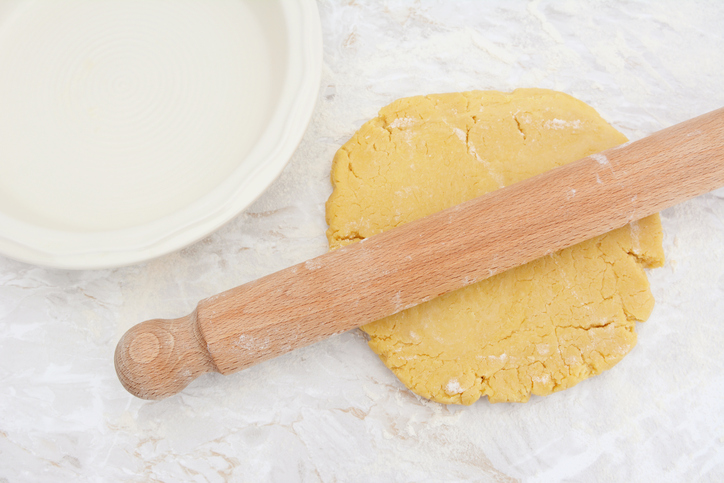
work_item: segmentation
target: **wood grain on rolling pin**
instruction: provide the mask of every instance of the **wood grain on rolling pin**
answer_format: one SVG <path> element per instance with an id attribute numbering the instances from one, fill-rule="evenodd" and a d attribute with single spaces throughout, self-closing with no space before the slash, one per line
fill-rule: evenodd
<path id="1" fill-rule="evenodd" d="M 201 373 L 215 371 L 226 375 L 265 360 L 381 318 L 514 267 L 604 233 L 724 185 L 724 109 L 719 109 L 636 141 L 599 153 L 321 256 L 201 301 L 193 314 L 179 319 L 147 321 L 130 329 L 118 343 L 115 359 L 116 369 L 122 383 L 132 394 L 149 399 L 163 398 L 178 392 Z"/>

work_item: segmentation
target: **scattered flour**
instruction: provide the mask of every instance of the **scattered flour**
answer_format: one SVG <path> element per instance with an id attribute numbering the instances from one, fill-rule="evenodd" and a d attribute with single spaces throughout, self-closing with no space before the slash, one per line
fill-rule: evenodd
<path id="1" fill-rule="evenodd" d="M 331 190 L 328 179 L 331 154 L 382 106 L 402 96 L 481 89 L 509 90 L 527 85 L 565 91 L 595 107 L 605 119 L 633 140 L 723 105 L 724 51 L 720 48 L 724 13 L 721 2 L 642 1 L 574 2 L 467 2 L 464 8 L 451 8 L 447 2 L 372 1 L 338 2 L 318 1 L 323 32 L 324 60 L 320 100 L 303 141 L 279 179 L 244 213 L 204 240 L 176 253 L 139 265 L 112 270 L 67 272 L 36 267 L 1 258 L 4 337 L 0 338 L 3 361 L 2 448 L 15 458 L 3 467 L 2 477 L 12 481 L 67 479 L 68 471 L 116 481 L 124 468 L 138 468 L 148 479 L 185 480 L 191 470 L 198 479 L 365 481 L 423 480 L 496 481 L 723 481 L 721 399 L 724 335 L 722 321 L 724 238 L 724 194 L 704 196 L 663 213 L 668 265 L 650 274 L 657 306 L 629 363 L 619 365 L 604 378 L 588 381 L 571 392 L 532 401 L 524 406 L 478 404 L 460 409 L 411 397 L 367 349 L 360 334 L 345 334 L 228 377 L 209 375 L 175 398 L 151 403 L 129 397 L 109 371 L 108 354 L 121 334 L 133 323 L 154 315 L 178 316 L 190 312 L 198 299 L 325 253 L 323 204 Z M 61 379 L 42 375 L 49 364 L 66 360 L 74 354 Z M 66 465 L 65 454 L 80 461 L 82 469 Z M 639 464 L 666 456 L 666 465 Z M 68 391 L 69 383 L 85 390 Z"/>
<path id="2" fill-rule="evenodd" d="M 599 164 L 603 166 L 610 164 L 608 159 L 605 155 L 598 153 L 588 156 L 591 158 L 595 160 Z"/>
<path id="3" fill-rule="evenodd" d="M 580 129 L 582 125 L 581 120 L 568 121 L 556 118 L 555 119 L 546 121 L 543 126 L 548 129 L 556 129 L 554 130 L 564 129 L 570 127 L 574 129 Z"/>
<path id="4" fill-rule="evenodd" d="M 445 388 L 445 390 L 448 394 L 452 395 L 456 394 L 460 394 L 464 392 L 464 390 L 461 386 L 459 382 L 456 378 L 451 378 L 447 384 Z"/>
<path id="5" fill-rule="evenodd" d="M 390 129 L 391 128 L 402 128 L 411 126 L 416 120 L 413 118 L 398 118 L 389 124 Z"/>

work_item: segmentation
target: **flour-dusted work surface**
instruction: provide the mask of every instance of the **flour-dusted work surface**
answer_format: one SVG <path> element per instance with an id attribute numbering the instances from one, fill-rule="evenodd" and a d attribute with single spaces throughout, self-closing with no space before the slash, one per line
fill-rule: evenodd
<path id="1" fill-rule="evenodd" d="M 127 268 L 97 271 L 47 270 L 0 257 L 0 482 L 33 481 L 496 481 L 721 481 L 724 477 L 724 241 L 724 190 L 707 195 L 662 212 L 666 266 L 648 273 L 656 305 L 648 321 L 637 326 L 638 345 L 615 367 L 570 389 L 523 404 L 491 404 L 485 398 L 468 407 L 432 403 L 408 392 L 369 348 L 359 330 L 344 334 L 230 376 L 205 375 L 177 396 L 151 403 L 128 395 L 117 380 L 112 362 L 116 342 L 129 327 L 148 318 L 184 316 L 203 298 L 326 252 L 324 204 L 331 191 L 329 175 L 333 153 L 382 107 L 399 97 L 442 92 L 540 87 L 566 92 L 589 104 L 617 129 L 633 140 L 724 105 L 721 80 L 724 75 L 724 5 L 719 2 L 508 2 L 354 2 L 319 2 L 324 38 L 325 60 L 319 99 L 309 130 L 281 177 L 253 206 L 215 234 L 175 254 Z"/>

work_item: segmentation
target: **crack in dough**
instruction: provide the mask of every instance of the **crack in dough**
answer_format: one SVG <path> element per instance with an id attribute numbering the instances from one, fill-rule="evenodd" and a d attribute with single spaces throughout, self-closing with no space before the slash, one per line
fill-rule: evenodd
<path id="1" fill-rule="evenodd" d="M 363 327 L 369 338 L 369 345 L 406 386 L 419 395 L 443 403 L 471 404 L 485 394 L 491 402 L 527 401 L 531 394 L 545 395 L 562 390 L 614 366 L 636 345 L 635 322 L 647 320 L 654 303 L 644 269 L 663 265 L 662 232 L 658 214 L 632 224 L 429 301 Z M 512 93 L 480 91 L 399 99 L 381 110 L 378 117 L 369 121 L 336 153 L 331 173 L 334 190 L 327 203 L 328 239 L 332 250 L 554 168 L 626 142 L 626 138 L 605 122 L 591 107 L 565 94 L 542 89 L 519 89 Z"/>

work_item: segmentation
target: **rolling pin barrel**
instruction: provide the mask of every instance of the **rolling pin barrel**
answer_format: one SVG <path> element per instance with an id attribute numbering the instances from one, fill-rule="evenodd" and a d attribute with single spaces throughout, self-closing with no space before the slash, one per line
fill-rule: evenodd
<path id="1" fill-rule="evenodd" d="M 119 341 L 114 358 L 118 377 L 129 392 L 141 398 L 158 399 L 177 393 L 200 374 L 216 371 L 227 375 L 259 362 L 381 318 L 614 229 L 724 185 L 724 109 L 720 109 L 638 140 L 591 156 L 289 268 L 201 301 L 193 315 L 173 320 L 151 320 L 133 327 Z"/>

